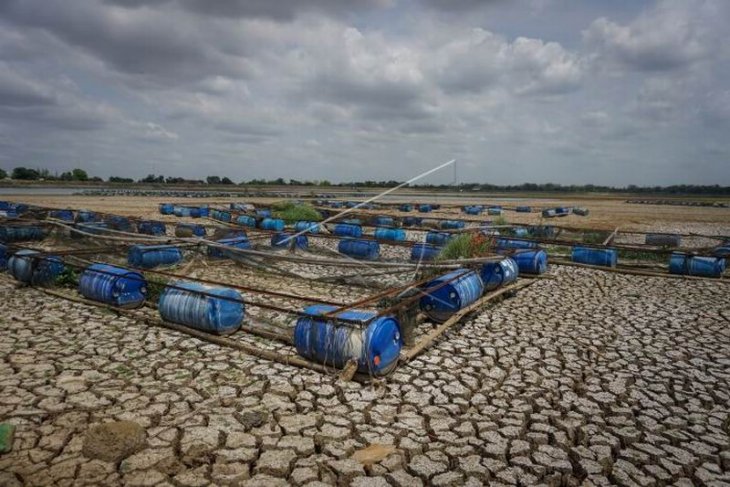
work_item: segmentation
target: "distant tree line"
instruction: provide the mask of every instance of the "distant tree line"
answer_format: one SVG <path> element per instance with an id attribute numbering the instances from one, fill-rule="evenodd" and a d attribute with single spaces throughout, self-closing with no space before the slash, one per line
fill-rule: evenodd
<path id="1" fill-rule="evenodd" d="M 708 185 L 633 186 L 617 187 L 588 184 L 584 185 L 563 185 L 555 183 L 525 183 L 517 185 L 498 185 L 486 183 L 461 183 L 459 184 L 419 184 L 414 186 L 425 189 L 469 191 L 478 192 L 512 192 L 529 193 L 550 192 L 573 193 L 612 193 L 665 194 L 724 195 L 730 195 L 730 186 Z M 84 169 L 76 168 L 65 172 L 52 174 L 49 170 L 20 167 L 16 167 L 9 173 L 0 167 L 0 180 L 8 178 L 15 180 L 40 181 L 59 181 L 104 182 L 101 177 L 90 177 Z M 402 182 L 393 180 L 375 181 L 370 180 L 333 183 L 327 180 L 302 180 L 277 178 L 272 180 L 254 179 L 237 183 L 242 186 L 304 186 L 366 188 L 388 188 L 396 186 Z M 107 179 L 109 183 L 133 184 L 138 183 L 147 184 L 192 185 L 235 185 L 234 181 L 228 177 L 215 175 L 208 176 L 203 180 L 151 174 L 136 181 L 132 178 L 112 176 Z"/>

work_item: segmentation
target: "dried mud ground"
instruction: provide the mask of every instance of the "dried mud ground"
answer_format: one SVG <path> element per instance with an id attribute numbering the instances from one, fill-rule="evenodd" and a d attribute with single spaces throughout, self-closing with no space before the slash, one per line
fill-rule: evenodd
<path id="1" fill-rule="evenodd" d="M 0 456 L 0 485 L 360 485 L 375 486 L 460 485 L 730 485 L 730 287 L 720 282 L 632 276 L 576 268 L 552 267 L 549 276 L 479 314 L 377 386 L 363 385 L 263 360 L 48 295 L 1 280 L 0 325 L 0 421 L 17 425 L 13 450 Z M 87 458 L 83 439 L 92 426 L 116 420 L 132 420 L 144 428 L 144 446 L 118 462 Z"/>

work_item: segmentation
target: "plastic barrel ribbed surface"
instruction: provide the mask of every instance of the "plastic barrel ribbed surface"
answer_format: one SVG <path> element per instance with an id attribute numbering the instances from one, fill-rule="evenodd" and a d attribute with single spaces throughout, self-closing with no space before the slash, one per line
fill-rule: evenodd
<path id="1" fill-rule="evenodd" d="M 460 220 L 442 220 L 440 223 L 440 228 L 443 229 L 460 229 L 464 228 L 465 224 L 465 222 Z"/>
<path id="2" fill-rule="evenodd" d="M 189 223 L 178 223 L 175 228 L 175 236 L 183 238 L 198 237 L 202 237 L 206 236 L 206 230 L 204 226 L 199 224 Z"/>
<path id="3" fill-rule="evenodd" d="M 389 227 L 393 227 L 394 225 L 394 221 L 392 217 L 384 216 L 376 216 L 373 220 L 373 225 L 376 226 Z"/>
<path id="4" fill-rule="evenodd" d="M 649 245 L 667 247 L 679 247 L 681 244 L 681 235 L 677 234 L 666 234 L 658 233 L 656 234 L 647 234 L 645 237 L 645 244 Z"/>
<path id="5" fill-rule="evenodd" d="M 0 270 L 5 270 L 7 267 L 9 255 L 9 253 L 6 245 L 2 244 L 0 244 Z"/>
<path id="6" fill-rule="evenodd" d="M 252 228 L 256 228 L 256 218 L 248 215 L 239 215 L 236 219 L 236 223 L 240 225 Z"/>
<path id="7" fill-rule="evenodd" d="M 618 255 L 618 251 L 614 249 L 600 249 L 576 246 L 572 248 L 571 261 L 579 263 L 599 266 L 614 267 L 617 265 Z"/>
<path id="8" fill-rule="evenodd" d="M 438 256 L 442 249 L 442 247 L 437 246 L 425 243 L 415 243 L 411 249 L 410 259 L 413 261 L 429 261 L 434 260 Z"/>
<path id="9" fill-rule="evenodd" d="M 308 248 L 308 239 L 306 235 L 299 235 L 293 238 L 293 234 L 283 233 L 277 233 L 271 236 L 271 246 L 275 248 L 290 248 L 292 244 L 292 240 L 295 240 L 294 244 L 296 248 L 304 250 Z"/>
<path id="10" fill-rule="evenodd" d="M 516 212 L 525 213 L 530 213 L 532 210 L 530 206 L 517 206 L 515 209 Z"/>
<path id="11" fill-rule="evenodd" d="M 352 237 L 356 238 L 362 236 L 362 229 L 359 225 L 355 225 L 346 223 L 340 223 L 335 225 L 333 232 L 333 234 L 337 236 L 348 237 Z"/>
<path id="12" fill-rule="evenodd" d="M 509 249 L 532 249 L 538 247 L 538 244 L 539 243 L 525 240 L 518 240 L 502 238 L 496 239 L 496 245 L 498 248 Z"/>
<path id="13" fill-rule="evenodd" d="M 38 240 L 42 240 L 46 235 L 44 231 L 41 227 L 33 226 L 0 226 L 0 242 L 16 242 Z"/>
<path id="14" fill-rule="evenodd" d="M 432 320 L 436 322 L 444 322 L 459 310 L 475 302 L 483 294 L 484 286 L 478 273 L 468 269 L 458 269 L 441 276 L 431 281 L 424 286 L 424 292 L 428 294 L 420 299 L 420 309 Z M 442 283 L 452 281 L 447 284 Z"/>
<path id="15" fill-rule="evenodd" d="M 399 207 L 399 211 L 404 212 L 411 212 L 413 209 L 413 205 L 409 204 L 401 204 Z"/>
<path id="16" fill-rule="evenodd" d="M 547 253 L 543 250 L 521 250 L 509 256 L 517 262 L 520 274 L 541 274 L 548 270 L 548 258 Z"/>
<path id="17" fill-rule="evenodd" d="M 236 331 L 240 326 L 244 318 L 245 308 L 242 295 L 236 290 L 230 288 L 210 286 L 195 282 L 183 281 L 174 281 L 161 293 L 158 305 L 159 313 L 164 320 L 180 324 L 206 332 L 218 334 L 226 334 Z"/>
<path id="18" fill-rule="evenodd" d="M 413 226 L 418 226 L 422 224 L 423 219 L 421 218 L 415 217 L 411 217 L 407 216 L 402 219 L 402 225 L 406 227 Z"/>
<path id="19" fill-rule="evenodd" d="M 162 203 L 160 204 L 159 205 L 159 210 L 160 214 L 166 215 L 170 215 L 174 214 L 174 205 L 171 203 Z"/>
<path id="20" fill-rule="evenodd" d="M 72 210 L 66 209 L 61 210 L 53 210 L 49 212 L 49 217 L 68 222 L 74 222 L 74 214 Z"/>
<path id="21" fill-rule="evenodd" d="M 124 308 L 135 308 L 143 305 L 147 292 L 147 283 L 142 274 L 112 265 L 100 263 L 96 263 L 89 266 L 84 270 L 79 279 L 79 292 L 86 298 Z"/>
<path id="22" fill-rule="evenodd" d="M 242 249 L 246 250 L 252 248 L 247 236 L 242 235 L 225 238 L 216 241 L 217 243 L 233 249 Z M 216 258 L 235 258 L 238 254 L 234 251 L 232 252 L 226 249 L 221 249 L 223 248 L 209 246 L 207 250 L 209 256 Z"/>
<path id="23" fill-rule="evenodd" d="M 708 257 L 692 256 L 678 253 L 674 253 L 670 256 L 669 269 L 669 273 L 674 274 L 708 277 L 721 277 L 726 268 L 726 259 L 717 257 Z"/>
<path id="24" fill-rule="evenodd" d="M 280 219 L 264 218 L 259 225 L 261 229 L 270 230 L 279 232 L 283 230 L 285 226 L 284 220 Z"/>
<path id="25" fill-rule="evenodd" d="M 170 245 L 133 245 L 128 252 L 128 264 L 134 267 L 148 269 L 163 265 L 170 265 L 178 263 L 183 259 L 182 251 L 177 247 Z"/>
<path id="26" fill-rule="evenodd" d="M 388 228 L 380 227 L 375 229 L 374 233 L 374 237 L 378 240 L 391 241 L 405 241 L 406 237 L 406 232 L 399 228 Z"/>
<path id="27" fill-rule="evenodd" d="M 8 259 L 8 273 L 14 277 L 18 281 L 34 285 L 45 285 L 52 284 L 56 277 L 60 275 L 64 270 L 64 265 L 62 260 L 59 256 L 46 255 L 42 255 L 38 252 L 33 250 L 20 250 Z"/>
<path id="28" fill-rule="evenodd" d="M 306 231 L 306 232 L 311 234 L 315 234 L 319 233 L 319 225 L 317 222 L 307 221 L 299 221 L 294 224 L 294 229 L 297 233 Z"/>
<path id="29" fill-rule="evenodd" d="M 392 316 L 384 316 L 376 318 L 366 327 L 362 328 L 355 324 L 333 323 L 333 318 L 319 318 L 318 316 L 329 313 L 337 309 L 334 305 L 312 305 L 303 310 L 308 316 L 299 317 L 294 330 L 294 342 L 299 355 L 313 361 L 334 367 L 341 368 L 351 360 L 357 360 L 359 372 L 376 376 L 386 375 L 396 367 L 402 346 L 399 322 Z M 354 309 L 336 313 L 337 317 L 350 320 L 367 320 L 376 316 L 375 312 Z"/>
<path id="30" fill-rule="evenodd" d="M 519 275 L 519 269 L 517 263 L 511 258 L 507 257 L 499 262 L 489 262 L 484 264 L 479 272 L 486 291 L 490 291 L 502 286 L 507 285 L 515 281 Z"/>
<path id="31" fill-rule="evenodd" d="M 442 246 L 446 245 L 452 238 L 452 234 L 448 233 L 440 232 L 428 231 L 425 237 L 425 242 L 433 245 Z"/>
<path id="32" fill-rule="evenodd" d="M 338 251 L 343 254 L 347 255 L 356 259 L 365 260 L 377 260 L 379 257 L 380 247 L 377 241 L 353 239 L 342 239 L 338 245 Z"/>
<path id="33" fill-rule="evenodd" d="M 141 221 L 137 223 L 137 229 L 138 233 L 159 236 L 166 235 L 166 226 L 163 222 L 153 221 Z"/>

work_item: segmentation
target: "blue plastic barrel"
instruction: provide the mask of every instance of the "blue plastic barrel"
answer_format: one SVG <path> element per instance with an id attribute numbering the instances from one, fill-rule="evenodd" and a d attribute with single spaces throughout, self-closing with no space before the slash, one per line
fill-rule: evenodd
<path id="1" fill-rule="evenodd" d="M 308 248 L 308 239 L 306 235 L 299 235 L 294 238 L 292 234 L 280 232 L 279 233 L 273 234 L 271 238 L 271 246 L 275 248 L 289 248 L 292 244 L 292 239 L 295 240 L 295 247 L 303 250 Z"/>
<path id="2" fill-rule="evenodd" d="M 589 210 L 585 208 L 573 208 L 573 213 L 580 216 L 588 216 L 589 214 Z"/>
<path id="3" fill-rule="evenodd" d="M 174 281 L 163 290 L 158 303 L 158 310 L 163 320 L 180 324 L 206 332 L 218 334 L 227 334 L 236 331 L 240 326 L 244 318 L 245 308 L 242 295 L 236 290 L 230 288 L 209 286 L 201 283 L 185 281 Z"/>
<path id="4" fill-rule="evenodd" d="M 162 265 L 169 265 L 176 264 L 182 261 L 183 257 L 181 250 L 178 247 L 170 245 L 135 245 L 129 248 L 127 259 L 130 266 L 138 268 L 150 269 Z"/>
<path id="5" fill-rule="evenodd" d="M 542 217 L 547 218 L 552 218 L 557 216 L 557 214 L 556 209 L 546 209 L 542 211 Z"/>
<path id="6" fill-rule="evenodd" d="M 212 209 L 210 214 L 212 219 L 214 219 L 218 221 L 227 222 L 231 222 L 232 217 L 230 212 L 221 210 L 214 209 L 213 211 Z"/>
<path id="7" fill-rule="evenodd" d="M 189 207 L 189 216 L 192 218 L 199 218 L 204 215 L 203 214 L 203 210 L 199 208 L 195 207 L 191 207 L 190 209 Z"/>
<path id="8" fill-rule="evenodd" d="M 434 245 L 441 246 L 445 245 L 452 239 L 453 235 L 449 233 L 430 231 L 425 235 L 425 242 Z"/>
<path id="9" fill-rule="evenodd" d="M 521 227 L 517 227 L 512 229 L 514 236 L 519 237 L 526 237 L 530 234 L 529 233 L 528 229 Z"/>
<path id="10" fill-rule="evenodd" d="M 45 238 L 46 234 L 42 228 L 37 226 L 21 225 L 4 225 L 0 227 L 0 242 L 16 242 L 37 240 L 41 240 Z"/>
<path id="11" fill-rule="evenodd" d="M 294 224 L 294 229 L 297 233 L 306 231 L 306 232 L 311 234 L 315 234 L 319 233 L 319 225 L 317 222 L 309 221 L 299 221 Z"/>
<path id="12" fill-rule="evenodd" d="M 465 213 L 471 215 L 478 215 L 482 213 L 483 209 L 481 206 L 466 206 L 461 210 Z"/>
<path id="13" fill-rule="evenodd" d="M 170 215 L 174 214 L 174 205 L 171 203 L 162 203 L 160 204 L 159 205 L 159 210 L 160 214 L 166 215 Z"/>
<path id="14" fill-rule="evenodd" d="M 432 211 L 432 206 L 428 204 L 422 204 L 418 206 L 418 211 L 422 213 L 427 213 Z"/>
<path id="15" fill-rule="evenodd" d="M 406 216 L 402 220 L 402 224 L 404 227 L 417 226 L 421 225 L 423 220 L 422 218 Z"/>
<path id="16" fill-rule="evenodd" d="M 496 239 L 496 247 L 504 249 L 531 249 L 539 247 L 537 242 L 523 240 L 519 240 L 503 238 Z"/>
<path id="17" fill-rule="evenodd" d="M 279 232 L 283 230 L 285 226 L 284 220 L 280 219 L 265 218 L 260 222 L 259 227 L 262 229 L 275 231 Z"/>
<path id="18" fill-rule="evenodd" d="M 36 251 L 23 249 L 16 252 L 9 258 L 7 266 L 9 274 L 13 276 L 18 281 L 33 285 L 39 286 L 52 284 L 55 279 L 64 271 L 64 265 L 62 260 L 59 256 L 43 255 Z"/>
<path id="19" fill-rule="evenodd" d="M 238 235 L 225 238 L 216 241 L 217 243 L 233 249 L 242 249 L 246 250 L 252 248 L 247 236 L 243 235 Z M 209 246 L 207 250 L 208 256 L 216 258 L 233 258 L 238 255 L 235 251 L 231 252 L 222 248 Z"/>
<path id="20" fill-rule="evenodd" d="M 7 267 L 9 255 L 9 253 L 6 245 L 2 244 L 0 244 L 0 270 L 5 270 Z"/>
<path id="21" fill-rule="evenodd" d="M 660 233 L 650 234 L 645 235 L 645 244 L 649 245 L 665 247 L 679 247 L 681 244 L 681 234 Z"/>
<path id="22" fill-rule="evenodd" d="M 123 216 L 117 215 L 113 215 L 106 219 L 106 223 L 108 227 L 114 230 L 128 232 L 132 230 L 132 224 L 129 218 Z"/>
<path id="23" fill-rule="evenodd" d="M 393 227 L 394 225 L 394 221 L 392 217 L 384 216 L 376 216 L 373 220 L 373 225 L 375 226 L 388 227 Z"/>
<path id="24" fill-rule="evenodd" d="M 530 206 L 517 206 L 515 209 L 516 212 L 523 213 L 530 213 L 532 210 Z"/>
<path id="25" fill-rule="evenodd" d="M 97 216 L 94 212 L 87 210 L 78 210 L 76 217 L 76 221 L 84 223 L 87 222 L 93 222 L 97 220 Z"/>
<path id="26" fill-rule="evenodd" d="M 209 215 L 209 207 L 206 205 L 201 205 L 200 207 L 196 208 L 199 217 L 208 217 Z"/>
<path id="27" fill-rule="evenodd" d="M 330 206 L 333 208 L 341 208 L 344 206 L 342 202 L 337 201 L 333 201 Z"/>
<path id="28" fill-rule="evenodd" d="M 379 256 L 380 247 L 377 241 L 354 239 L 347 238 L 341 240 L 338 245 L 338 251 L 343 254 L 347 255 L 356 259 L 367 260 L 377 260 Z"/>
<path id="29" fill-rule="evenodd" d="M 678 253 L 672 253 L 670 257 L 669 268 L 669 273 L 674 274 L 710 277 L 721 277 L 726 268 L 726 259 L 718 257 L 706 257 L 694 256 Z"/>
<path id="30" fill-rule="evenodd" d="M 68 222 L 74 222 L 74 214 L 72 210 L 68 209 L 63 209 L 61 210 L 53 210 L 49 212 L 49 217 Z"/>
<path id="31" fill-rule="evenodd" d="M 487 210 L 487 214 L 490 215 L 494 216 L 495 215 L 501 215 L 502 212 L 502 208 L 500 207 L 489 207 Z"/>
<path id="32" fill-rule="evenodd" d="M 413 205 L 409 204 L 401 204 L 399 207 L 399 211 L 404 212 L 411 212 L 413 209 Z"/>
<path id="33" fill-rule="evenodd" d="M 84 270 L 79 279 L 79 292 L 86 298 L 124 308 L 135 308 L 140 306 L 144 303 L 147 293 L 147 282 L 142 274 L 124 268 L 102 263 L 96 263 L 89 266 Z"/>
<path id="34" fill-rule="evenodd" d="M 380 227 L 375 229 L 374 233 L 374 237 L 378 240 L 391 241 L 404 241 L 406 238 L 406 233 L 403 229 L 397 228 L 388 228 Z"/>
<path id="35" fill-rule="evenodd" d="M 203 225 L 192 223 L 178 223 L 175 228 L 175 236 L 183 238 L 200 237 L 205 237 L 207 233 L 206 229 Z"/>
<path id="36" fill-rule="evenodd" d="M 236 223 L 240 225 L 252 228 L 256 228 L 256 218 L 248 215 L 239 215 L 236 219 Z"/>
<path id="37" fill-rule="evenodd" d="M 599 266 L 614 267 L 617 265 L 618 255 L 618 251 L 614 249 L 600 249 L 577 246 L 572 248 L 571 261 L 579 263 Z"/>
<path id="38" fill-rule="evenodd" d="M 11 202 L 2 200 L 4 201 L 0 201 L 0 210 L 8 210 L 12 208 L 11 203 Z"/>
<path id="39" fill-rule="evenodd" d="M 166 226 L 163 222 L 155 221 L 139 221 L 137 224 L 137 229 L 138 233 L 158 236 L 162 236 L 166 234 Z"/>
<path id="40" fill-rule="evenodd" d="M 344 237 L 352 237 L 357 238 L 362 236 L 362 229 L 359 225 L 355 225 L 346 223 L 340 223 L 335 225 L 333 232 L 334 235 Z"/>
<path id="41" fill-rule="evenodd" d="M 480 275 L 486 291 L 493 290 L 504 285 L 507 285 L 515 281 L 519 275 L 519 270 L 517 262 L 511 258 L 507 257 L 498 262 L 488 262 L 483 265 L 480 271 Z"/>
<path id="42" fill-rule="evenodd" d="M 548 258 L 547 253 L 543 250 L 521 250 L 509 256 L 517 262 L 520 275 L 521 274 L 541 274 L 548 270 Z"/>
<path id="43" fill-rule="evenodd" d="M 189 216 L 189 212 L 186 208 L 179 206 L 174 206 L 173 209 L 173 215 L 177 217 Z"/>
<path id="44" fill-rule="evenodd" d="M 272 217 L 272 213 L 270 209 L 259 209 L 255 211 L 255 212 L 258 217 L 266 218 L 270 218 Z"/>
<path id="45" fill-rule="evenodd" d="M 557 207 L 556 209 L 555 207 L 555 212 L 558 217 L 561 217 L 569 215 L 572 211 L 572 209 L 568 207 Z"/>
<path id="46" fill-rule="evenodd" d="M 465 227 L 465 222 L 461 220 L 444 220 L 440 221 L 440 228 L 443 229 L 461 229 Z"/>
<path id="47" fill-rule="evenodd" d="M 425 243 L 415 243 L 411 249 L 411 253 L 410 258 L 413 261 L 431 261 L 437 258 L 442 249 L 442 247 L 437 246 Z"/>
<path id="48" fill-rule="evenodd" d="M 320 318 L 320 316 L 336 310 L 336 306 L 326 305 L 315 305 L 305 308 L 304 312 L 308 315 L 298 318 L 294 332 L 294 342 L 299 355 L 313 361 L 342 369 L 350 360 L 357 360 L 359 372 L 376 376 L 386 375 L 396 367 L 403 343 L 398 322 L 393 316 L 384 316 L 375 318 L 376 312 L 355 309 L 339 312 L 335 316 L 342 319 L 367 321 L 373 319 L 366 327 L 360 327 L 356 324 L 342 323 L 337 324 L 333 318 Z"/>
<path id="49" fill-rule="evenodd" d="M 468 269 L 458 269 L 441 276 L 431 281 L 424 286 L 424 290 L 427 294 L 420 299 L 420 309 L 435 322 L 442 322 L 446 320 L 459 310 L 475 302 L 483 294 L 484 286 L 478 273 Z"/>

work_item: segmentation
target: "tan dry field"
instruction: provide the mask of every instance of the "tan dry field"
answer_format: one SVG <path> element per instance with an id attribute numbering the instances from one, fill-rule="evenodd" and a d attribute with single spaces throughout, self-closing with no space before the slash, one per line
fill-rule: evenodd
<path id="1" fill-rule="evenodd" d="M 431 198 L 417 197 L 421 201 L 437 201 L 443 204 L 501 204 L 505 206 L 528 205 L 534 209 L 558 206 L 576 206 L 588 208 L 591 214 L 586 217 L 573 215 L 563 218 L 555 218 L 548 221 L 542 219 L 540 214 L 535 212 L 528 214 L 509 211 L 502 213 L 509 223 L 547 223 L 576 228 L 584 227 L 605 230 L 614 230 L 617 226 L 624 230 L 691 233 L 701 233 L 717 235 L 730 235 L 730 208 L 699 207 L 635 204 L 626 203 L 624 199 L 591 196 L 581 197 L 570 195 L 564 199 L 554 198 L 545 199 L 529 198 L 518 201 L 503 201 L 499 198 L 450 198 L 446 196 Z M 176 217 L 160 215 L 157 209 L 159 203 L 168 202 L 191 205 L 206 203 L 223 205 L 235 201 L 245 201 L 260 205 L 267 205 L 280 200 L 276 198 L 175 198 L 136 196 L 86 196 L 24 195 L 13 198 L 26 203 L 57 208 L 82 208 L 134 217 L 151 218 L 169 221 L 179 221 Z M 424 217 L 451 217 L 477 221 L 491 220 L 495 218 L 484 215 L 476 217 L 464 215 L 458 208 L 445 208 L 428 214 L 418 214 Z M 406 215 L 396 210 L 377 210 L 378 214 Z M 415 201 L 406 195 L 402 201 Z"/>

